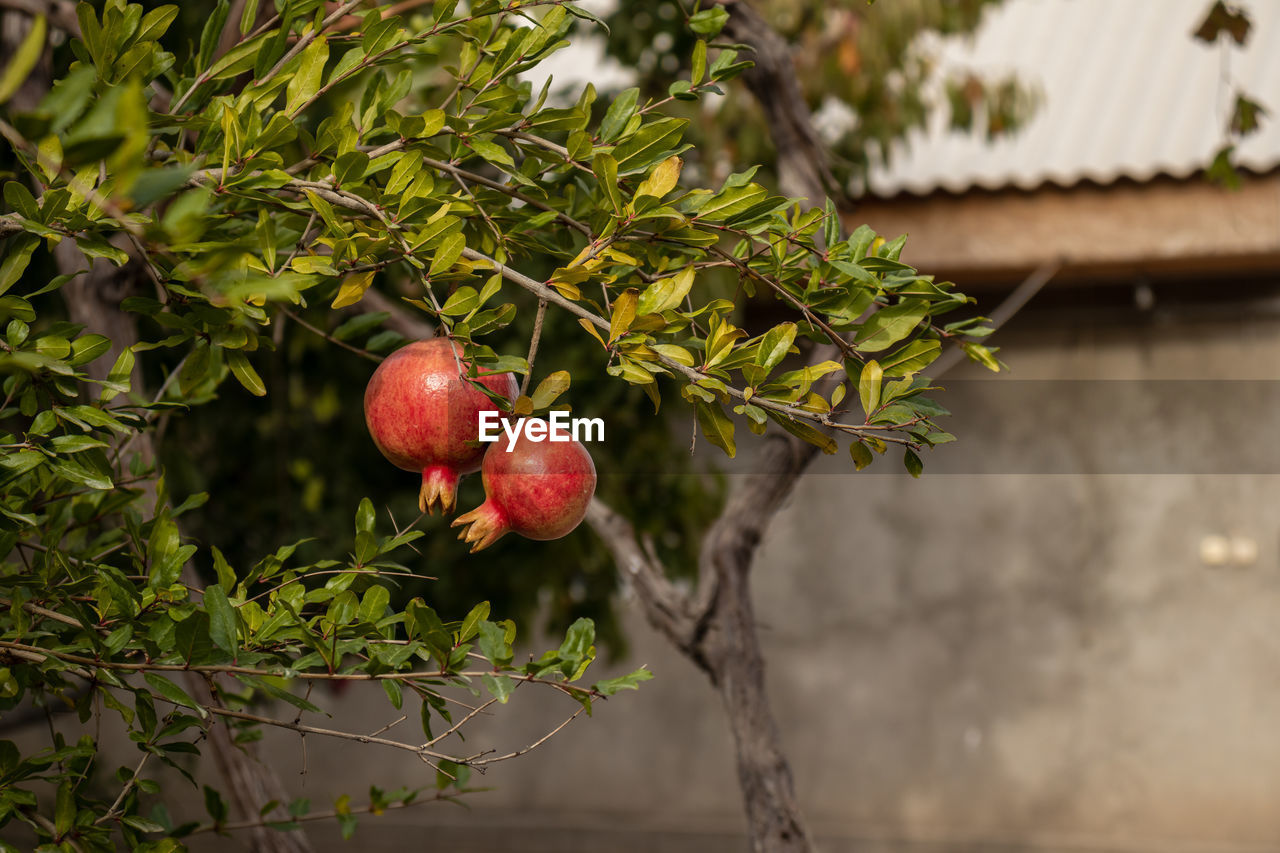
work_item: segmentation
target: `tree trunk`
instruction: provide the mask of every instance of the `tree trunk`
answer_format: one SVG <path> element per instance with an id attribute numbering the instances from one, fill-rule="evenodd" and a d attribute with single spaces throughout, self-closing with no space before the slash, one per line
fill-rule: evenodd
<path id="1" fill-rule="evenodd" d="M 752 850 L 756 853 L 806 853 L 812 848 L 795 793 L 792 772 L 783 750 L 779 728 L 770 708 L 764 681 L 764 660 L 759 646 L 746 572 L 734 572 L 734 581 L 721 588 L 721 615 L 716 624 L 723 633 L 726 652 L 713 663 L 716 685 L 728 717 L 735 747 L 738 778 L 748 821 Z"/>
<path id="2" fill-rule="evenodd" d="M 734 740 L 739 781 L 747 815 L 753 853 L 806 853 L 813 848 L 795 793 L 793 776 L 782 746 L 780 730 L 769 704 L 765 681 L 764 664 L 751 597 L 750 574 L 760 539 L 801 473 L 815 455 L 816 448 L 790 436 L 772 435 L 763 440 L 759 474 L 744 475 L 702 543 L 700 571 L 713 571 L 718 583 L 705 642 L 710 677 L 722 700 Z"/>

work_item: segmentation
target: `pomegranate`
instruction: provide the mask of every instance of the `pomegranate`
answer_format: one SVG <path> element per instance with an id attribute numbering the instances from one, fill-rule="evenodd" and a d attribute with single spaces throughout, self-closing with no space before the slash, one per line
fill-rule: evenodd
<path id="1" fill-rule="evenodd" d="M 485 455 L 481 471 L 487 499 L 480 507 L 456 518 L 451 526 L 465 526 L 458 537 L 472 544 L 471 553 L 486 548 L 511 530 L 527 538 L 542 541 L 563 537 L 577 527 L 584 517 L 596 484 L 595 466 L 589 453 L 581 443 L 571 440 L 531 440 L 522 428 L 514 440 L 505 432 Z"/>
<path id="2" fill-rule="evenodd" d="M 479 469 L 488 445 L 479 443 L 479 412 L 498 409 L 498 405 L 461 375 L 459 365 L 466 371 L 468 365 L 461 357 L 462 348 L 441 337 L 409 344 L 393 353 L 377 367 L 366 388 L 363 407 L 370 434 L 381 453 L 399 468 L 423 473 L 418 505 L 423 512 L 432 513 L 438 504 L 446 514 L 454 509 L 458 478 Z M 511 403 L 518 391 L 514 376 L 509 373 L 482 374 L 478 381 Z"/>

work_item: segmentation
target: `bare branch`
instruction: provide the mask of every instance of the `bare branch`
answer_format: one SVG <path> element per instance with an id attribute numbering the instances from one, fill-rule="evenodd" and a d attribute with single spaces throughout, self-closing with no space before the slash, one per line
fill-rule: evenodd
<path id="1" fill-rule="evenodd" d="M 695 633 L 698 620 L 693 616 L 690 598 L 669 581 L 663 566 L 651 549 L 643 548 L 631 523 L 598 498 L 593 498 L 588 507 L 586 520 L 609 549 L 618 567 L 635 589 L 649 623 L 699 666 L 707 670 Z"/>

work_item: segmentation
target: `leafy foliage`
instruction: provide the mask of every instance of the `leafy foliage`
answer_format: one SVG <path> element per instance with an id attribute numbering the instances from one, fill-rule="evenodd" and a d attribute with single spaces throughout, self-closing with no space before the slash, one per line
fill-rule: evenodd
<path id="1" fill-rule="evenodd" d="M 871 4 L 861 0 L 762 0 L 751 4 L 787 42 L 806 106 L 816 114 L 829 111 L 821 126 L 832 157 L 831 170 L 839 187 L 857 191 L 874 162 L 890 160 L 893 144 L 913 129 L 923 128 L 930 113 L 942 111 L 956 132 L 979 128 L 990 138 L 1013 132 L 1032 116 L 1039 103 L 1033 90 L 1012 77 L 993 78 L 963 69 L 947 69 L 944 75 L 922 34 L 972 34 L 986 13 L 1002 0 L 934 0 Z M 638 69 L 637 87 L 644 96 L 685 99 L 688 81 L 682 78 L 696 68 L 699 40 L 728 46 L 719 53 L 721 64 L 751 60 L 749 51 L 720 32 L 728 18 L 722 7 L 703 8 L 678 0 L 623 0 L 608 20 L 613 29 L 606 48 L 627 67 Z M 694 122 L 698 162 L 704 175 L 717 175 L 725 162 L 774 162 L 771 132 L 750 94 L 739 87 L 726 87 L 724 100 L 716 104 L 717 122 Z M 930 83 L 939 77 L 945 98 L 937 98 Z M 696 116 L 698 107 L 686 104 L 681 115 Z"/>
<path id="2" fill-rule="evenodd" d="M 229 828 L 229 807 L 212 787 L 204 793 L 210 823 L 175 827 L 164 809 L 142 811 L 157 786 L 145 777 L 147 755 L 181 770 L 213 721 L 311 731 L 267 713 L 273 701 L 316 713 L 305 684 L 376 680 L 396 709 L 412 694 L 420 703 L 425 745 L 374 740 L 432 763 L 447 786 L 465 787 L 467 771 L 509 756 L 449 752 L 443 743 L 473 717 L 451 710 L 446 695 L 462 689 L 502 705 L 525 683 L 562 691 L 589 712 L 595 699 L 637 686 L 647 671 L 580 686 L 595 653 L 593 623 L 575 620 L 559 648 L 518 665 L 514 622 L 490 620 L 490 603 L 443 615 L 422 594 L 393 602 L 392 587 L 423 580 L 398 561 L 425 537 L 415 524 L 380 530 L 372 500 L 359 502 L 349 552 L 302 557 L 302 542 L 266 548 L 268 556 L 242 562 L 185 534 L 183 517 L 209 499 L 203 492 L 176 504 L 150 458 L 160 424 L 218 400 L 237 384 L 253 397 L 288 393 L 268 364 L 286 323 L 314 330 L 344 353 L 375 360 L 402 341 L 382 328 L 387 312 L 357 315 L 372 288 L 401 292 L 404 304 L 460 343 L 476 367 L 531 375 L 534 347 L 514 346 L 520 307 L 546 306 L 558 319 L 537 328 L 591 342 L 596 361 L 581 369 L 544 347 L 542 380 L 516 404 L 521 413 L 540 413 L 569 399 L 576 371 L 686 403 L 709 441 L 734 456 L 742 422 L 754 434 L 780 428 L 832 453 L 843 439 L 859 469 L 895 444 L 912 475 L 919 475 L 919 450 L 948 440 L 923 373 L 949 339 L 994 368 L 980 320 L 943 324 L 938 318 L 969 300 L 899 261 L 903 240 L 886 241 L 863 227 L 842 239 L 834 205 L 809 209 L 769 192 L 749 169 L 708 188 L 681 186 L 687 121 L 662 112 L 671 101 L 621 95 L 598 118 L 593 87 L 557 106 L 518 75 L 560 47 L 579 9 L 558 0 L 439 2 L 409 19 L 297 0 L 237 22 L 220 1 L 191 48 L 165 47 L 177 10 L 108 0 L 99 11 L 82 3 L 65 71 L 35 110 L 4 117 L 0 130 L 12 146 L 14 178 L 4 183 L 0 437 L 0 702 L 71 701 L 84 719 L 109 710 L 121 718 L 145 760 L 120 772 L 114 794 L 103 797 L 82 782 L 98 751 L 92 736 L 33 755 L 0 744 L 0 823 L 22 820 L 47 844 L 171 849 L 174 837 Z M 147 288 L 120 303 L 143 336 L 100 371 L 114 341 L 61 319 L 55 299 L 74 277 L 36 275 L 58 243 L 145 278 Z M 747 67 L 734 52 L 699 38 L 691 50 L 693 74 L 670 97 L 677 101 L 712 94 Z M 734 323 L 743 296 L 774 300 L 790 319 L 754 333 Z M 24 47 L 0 79 L 0 93 L 10 93 L 35 63 Z M 374 792 L 368 811 L 421 799 L 420 792 Z M 328 815 L 348 834 L 360 809 L 343 800 Z M 266 822 L 287 829 L 310 813 L 298 802 Z M 712 9 L 689 24 L 708 37 L 723 24 Z M 208 586 L 191 569 L 201 560 L 214 570 Z M 225 28 L 238 28 L 229 48 L 219 48 Z"/>

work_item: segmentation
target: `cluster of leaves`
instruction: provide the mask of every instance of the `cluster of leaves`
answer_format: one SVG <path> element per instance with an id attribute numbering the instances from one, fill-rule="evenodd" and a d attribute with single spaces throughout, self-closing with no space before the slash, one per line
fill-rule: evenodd
<path id="1" fill-rule="evenodd" d="M 1266 108 L 1238 86 L 1233 93 L 1233 100 L 1226 130 L 1226 139 L 1215 155 L 1206 172 L 1208 177 L 1216 183 L 1231 188 L 1238 188 L 1242 183 L 1233 161 L 1237 145 L 1243 138 L 1257 131 L 1268 114 Z M 1246 8 L 1218 0 L 1214 0 L 1201 23 L 1193 33 L 1194 38 L 1211 45 L 1222 41 L 1222 50 L 1228 50 L 1232 41 L 1237 48 L 1245 47 L 1252 28 L 1252 23 Z"/>
<path id="2" fill-rule="evenodd" d="M 816 113 L 830 106 L 832 120 L 822 123 L 833 161 L 830 168 L 838 186 L 857 190 L 876 161 L 888 163 L 895 143 L 913 129 L 923 128 L 931 112 L 947 111 L 951 129 L 966 132 L 978 127 L 991 138 L 1016 131 L 1033 115 L 1039 104 L 1032 89 L 1012 77 L 990 77 L 959 68 L 940 71 L 933 53 L 919 38 L 923 34 L 955 35 L 973 33 L 987 11 L 1002 0 L 925 0 L 921 2 L 868 3 L 863 0 L 759 0 L 752 5 L 793 49 L 791 55 L 807 108 Z M 627 68 L 637 68 L 641 95 L 657 97 L 678 92 L 696 39 L 717 37 L 728 16 L 723 6 L 679 0 L 623 0 L 606 20 L 617 30 L 606 46 Z M 723 102 L 717 104 L 718 122 L 695 122 L 700 163 L 706 175 L 716 174 L 722 162 L 774 162 L 770 134 L 749 92 L 729 90 Z M 717 42 L 749 59 L 741 45 Z M 939 100 L 932 92 L 939 81 L 945 97 Z M 743 126 L 758 128 L 758 133 L 740 132 Z"/>
<path id="3" fill-rule="evenodd" d="M 523 357 L 510 351 L 512 325 L 521 304 L 559 313 L 574 334 L 601 347 L 594 371 L 643 390 L 657 406 L 670 385 L 691 405 L 705 437 L 733 457 L 737 421 L 762 434 L 772 424 L 832 453 L 843 435 L 858 468 L 896 443 L 911 474 L 920 473 L 919 449 L 949 440 L 922 373 L 950 339 L 994 369 L 980 319 L 942 325 L 938 318 L 969 300 L 898 261 L 903 240 L 885 241 L 864 227 L 842 239 L 834 206 L 806 209 L 738 172 L 713 189 L 680 187 L 686 120 L 663 114 L 665 104 L 703 96 L 745 69 L 736 52 L 710 44 L 723 16 L 701 19 L 686 82 L 658 101 L 627 92 L 598 112 L 590 85 L 574 102 L 557 106 L 518 75 L 558 48 L 580 9 L 559 0 L 440 2 L 412 19 L 298 0 L 228 22 L 229 4 L 221 0 L 183 62 L 161 44 L 178 11 L 108 0 L 99 12 L 82 2 L 69 67 L 35 110 L 0 120 L 18 177 L 3 184 L 0 385 L 0 596 L 0 694 L 6 703 L 65 697 L 87 716 L 101 703 L 119 714 L 143 754 L 180 767 L 213 717 L 297 728 L 246 709 L 261 699 L 321 710 L 289 685 L 339 680 L 377 681 L 397 709 L 410 691 L 421 702 L 426 745 L 391 743 L 435 764 L 447 778 L 500 758 L 435 751 L 470 718 L 452 719 L 443 690 L 488 690 L 484 709 L 526 683 L 545 684 L 583 702 L 638 684 L 648 673 L 577 687 L 594 654 L 592 623 L 574 622 L 560 647 L 517 667 L 513 623 L 489 621 L 487 604 L 450 623 L 420 597 L 394 608 L 389 587 L 408 572 L 389 555 L 422 536 L 411 527 L 378 537 L 371 502 L 360 502 L 350 558 L 295 561 L 296 545 L 284 546 L 242 573 L 209 547 L 216 580 L 202 589 L 188 570 L 200 547 L 184 538 L 177 519 L 206 500 L 202 495 L 172 506 L 144 451 L 161 419 L 215 399 L 231 380 L 258 397 L 269 392 L 258 368 L 283 323 L 305 309 L 357 310 L 373 286 L 408 288 L 404 302 L 464 345 L 473 367 L 531 375 L 538 330 Z M 178 833 L 162 811 L 143 817 L 144 766 L 123 771 L 113 800 L 82 784 L 97 751 L 92 739 L 30 757 L 5 747 L 0 821 L 22 819 L 46 840 L 109 848 L 113 831 L 137 847 L 150 832 Z M 74 276 L 37 280 L 33 258 L 63 242 L 89 259 L 140 270 L 154 294 L 129 296 L 120 306 L 146 334 L 97 378 L 83 368 L 106 356 L 112 341 L 60 320 L 48 304 Z M 377 315 L 350 319 L 323 338 L 373 360 L 399 342 Z M 754 334 L 734 324 L 741 295 L 772 299 L 794 318 Z M 532 414 L 559 403 L 572 379 L 559 363 L 515 407 Z M 11 94 L 40 53 L 24 45 L 4 75 L 0 94 Z M 143 365 L 166 372 L 155 396 L 142 395 Z M 226 809 L 210 794 L 211 828 L 226 828 Z M 56 794 L 50 808 L 28 784 L 39 781 Z M 240 36 L 218 53 L 228 26 Z"/>

